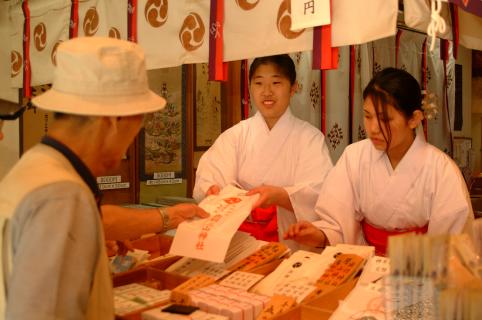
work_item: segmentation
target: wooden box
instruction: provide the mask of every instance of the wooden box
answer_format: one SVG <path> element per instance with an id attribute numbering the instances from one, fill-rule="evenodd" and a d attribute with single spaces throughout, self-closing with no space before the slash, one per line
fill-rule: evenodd
<path id="1" fill-rule="evenodd" d="M 288 311 L 273 318 L 273 320 L 322 320 L 329 319 L 338 306 L 339 302 L 347 296 L 356 285 L 356 280 L 352 280 L 329 292 L 307 303 L 303 303 Z"/>
<path id="2" fill-rule="evenodd" d="M 114 276 L 113 281 L 113 286 L 116 287 L 133 283 L 146 283 L 146 282 L 159 284 L 155 288 L 159 290 L 163 290 L 167 289 L 171 290 L 190 278 L 152 268 L 146 267 L 148 268 L 140 268 L 120 274 Z M 163 305 L 162 303 L 157 305 L 151 306 L 141 309 L 129 314 L 121 316 L 116 316 L 116 320 L 141 320 L 141 312 Z"/>

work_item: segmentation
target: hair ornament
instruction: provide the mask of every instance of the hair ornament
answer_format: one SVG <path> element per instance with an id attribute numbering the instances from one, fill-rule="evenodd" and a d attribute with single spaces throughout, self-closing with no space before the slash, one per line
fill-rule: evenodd
<path id="1" fill-rule="evenodd" d="M 424 96 L 421 107 L 423 111 L 424 115 L 426 119 L 430 120 L 435 118 L 438 112 L 438 108 L 436 102 L 437 102 L 437 98 L 435 94 L 427 90 L 423 90 L 422 93 Z"/>

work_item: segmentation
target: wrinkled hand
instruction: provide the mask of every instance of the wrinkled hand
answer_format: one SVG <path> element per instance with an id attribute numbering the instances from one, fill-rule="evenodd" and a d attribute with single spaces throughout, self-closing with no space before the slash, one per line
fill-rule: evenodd
<path id="1" fill-rule="evenodd" d="M 217 185 L 213 185 L 207 190 L 206 195 L 206 196 L 213 195 L 218 195 L 220 191 L 220 187 Z"/>
<path id="2" fill-rule="evenodd" d="M 293 240 L 301 244 L 307 245 L 313 247 L 323 247 L 327 244 L 327 240 L 325 234 L 319 229 L 311 223 L 306 221 L 300 221 L 296 223 L 291 225 L 290 225 L 288 229 L 284 234 L 284 240 Z"/>
<path id="3" fill-rule="evenodd" d="M 205 218 L 210 217 L 208 213 L 197 205 L 188 203 L 179 204 L 167 208 L 167 212 L 169 215 L 169 221 L 170 219 L 169 228 L 176 228 L 179 224 L 185 220 L 195 217 Z"/>
<path id="4" fill-rule="evenodd" d="M 253 206 L 253 209 L 260 207 L 265 208 L 263 207 L 268 207 L 272 205 L 280 205 L 285 207 L 283 204 L 283 202 L 289 201 L 289 197 L 287 193 L 284 188 L 274 186 L 266 185 L 262 185 L 262 186 L 254 188 L 248 191 L 245 195 L 250 195 L 259 194 L 259 197 L 257 201 Z"/>
<path id="5" fill-rule="evenodd" d="M 106 248 L 107 254 L 109 257 L 117 255 L 124 256 L 129 252 L 127 251 L 131 251 L 135 250 L 131 242 L 127 240 L 122 241 L 110 240 L 106 240 Z"/>

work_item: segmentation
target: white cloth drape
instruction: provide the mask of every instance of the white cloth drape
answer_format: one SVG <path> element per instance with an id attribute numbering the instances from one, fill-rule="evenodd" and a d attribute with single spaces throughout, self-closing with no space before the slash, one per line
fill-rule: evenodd
<path id="1" fill-rule="evenodd" d="M 303 120 L 307 121 L 317 128 L 321 129 L 321 96 L 320 71 L 312 69 L 312 51 L 308 51 L 290 55 L 294 62 L 296 67 L 297 73 L 298 89 L 291 99 L 292 111 L 294 115 Z"/>
<path id="2" fill-rule="evenodd" d="M 70 15 L 70 1 L 64 0 L 60 1 L 56 0 L 29 2 L 30 16 L 30 47 L 31 85 L 34 86 L 52 82 L 56 47 L 60 41 L 65 41 L 68 37 L 68 30 Z M 11 23 L 10 28 L 11 32 L 10 42 L 12 54 L 19 58 L 23 56 L 23 50 L 24 16 L 22 10 L 21 3 L 12 7 L 10 12 L 11 16 Z M 12 73 L 11 85 L 18 88 L 23 87 L 23 69 L 15 69 L 16 71 Z"/>
<path id="3" fill-rule="evenodd" d="M 341 155 L 344 149 L 348 145 L 349 137 L 348 138 L 349 130 L 349 46 L 339 47 L 339 60 L 338 69 L 326 71 L 326 127 L 325 138 L 333 161 L 336 162 Z"/>
<path id="4" fill-rule="evenodd" d="M 458 10 L 459 14 L 459 40 L 462 45 L 469 49 L 482 50 L 482 17 L 480 17 L 462 10 Z"/>
<path id="5" fill-rule="evenodd" d="M 209 19 L 210 1 L 192 1 L 186 0 L 166 1 L 158 2 L 146 0 L 139 0 L 138 5 L 137 17 L 138 25 L 138 43 L 145 49 L 147 69 L 151 69 L 177 66 L 186 63 L 203 63 L 208 62 L 209 36 L 210 29 L 209 24 Z"/>
<path id="6" fill-rule="evenodd" d="M 332 45 L 336 47 L 355 44 L 359 44 L 390 36 L 396 34 L 396 25 L 398 9 L 398 0 L 336 0 L 332 2 Z"/>
<path id="7" fill-rule="evenodd" d="M 430 1 L 424 0 L 403 0 L 404 10 L 404 21 L 407 26 L 426 33 L 427 32 L 427 28 L 431 20 L 431 6 Z M 436 35 L 444 39 L 452 40 L 452 23 L 450 17 L 450 13 L 448 3 L 442 3 L 442 7 L 441 16 L 444 20 L 446 24 L 446 28 L 444 33 L 440 34 L 439 33 Z"/>
<path id="8" fill-rule="evenodd" d="M 230 61 L 276 54 L 312 50 L 313 34 L 312 29 L 303 29 L 296 32 L 290 30 L 291 24 L 290 2 L 281 0 L 271 0 L 269 1 L 251 1 L 252 5 L 250 6 L 248 1 L 225 1 L 224 47 L 224 61 Z"/>

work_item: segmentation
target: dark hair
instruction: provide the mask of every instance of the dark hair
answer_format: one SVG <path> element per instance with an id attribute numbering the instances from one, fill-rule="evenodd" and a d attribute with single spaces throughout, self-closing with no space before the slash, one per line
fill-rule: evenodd
<path id="1" fill-rule="evenodd" d="M 388 136 L 381 130 L 384 137 L 387 142 L 387 151 L 391 140 L 391 131 L 388 123 L 387 106 L 389 103 L 404 116 L 408 120 L 413 116 L 413 112 L 417 110 L 421 110 L 422 98 L 421 89 L 416 79 L 409 73 L 403 70 L 389 67 L 384 69 L 376 74 L 367 85 L 363 92 L 363 99 L 370 97 L 373 103 L 379 126 L 380 122 L 379 113 L 382 113 L 385 126 Z"/>
<path id="2" fill-rule="evenodd" d="M 267 64 L 272 64 L 276 66 L 281 74 L 288 78 L 292 86 L 296 80 L 296 71 L 295 66 L 293 61 L 288 54 L 282 54 L 280 55 L 275 55 L 255 58 L 250 67 L 249 72 L 249 81 L 251 81 L 254 74 L 260 65 Z"/>

